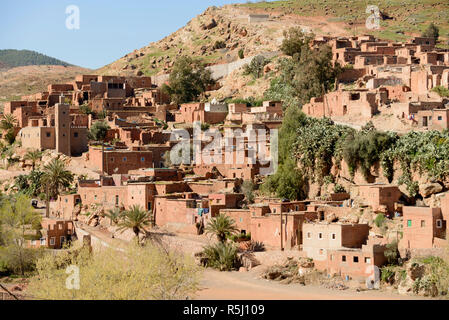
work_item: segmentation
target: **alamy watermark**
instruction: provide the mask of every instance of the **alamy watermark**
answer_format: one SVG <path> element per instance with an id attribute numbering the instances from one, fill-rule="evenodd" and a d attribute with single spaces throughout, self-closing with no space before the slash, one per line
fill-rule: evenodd
<path id="1" fill-rule="evenodd" d="M 69 265 L 66 269 L 65 273 L 70 275 L 66 278 L 66 281 L 65 283 L 68 290 L 79 290 L 80 288 L 80 271 L 79 267 L 74 265 Z"/>
<path id="2" fill-rule="evenodd" d="M 255 165 L 259 165 L 259 174 L 265 176 L 270 175 L 275 173 L 278 167 L 278 129 L 248 129 L 244 132 L 240 129 L 225 128 L 222 132 L 215 128 L 209 129 L 202 131 L 200 122 L 195 122 L 193 128 L 193 137 L 187 130 L 179 129 L 172 131 L 170 140 L 178 142 L 170 151 L 170 160 L 171 164 L 176 165 L 184 164 L 189 165 L 193 164 L 197 166 L 202 165 L 219 165 L 224 164 L 236 167 Z"/>
<path id="3" fill-rule="evenodd" d="M 66 17 L 65 24 L 67 29 L 70 30 L 79 30 L 80 28 L 80 10 L 78 6 L 76 5 L 70 5 L 66 7 L 65 14 L 69 16 Z"/>

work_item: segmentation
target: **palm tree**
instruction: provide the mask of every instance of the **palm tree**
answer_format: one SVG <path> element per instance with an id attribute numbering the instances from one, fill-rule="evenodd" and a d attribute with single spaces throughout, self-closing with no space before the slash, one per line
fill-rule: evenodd
<path id="1" fill-rule="evenodd" d="M 60 193 L 62 189 L 69 187 L 73 180 L 73 174 L 67 170 L 65 165 L 63 161 L 59 159 L 54 159 L 44 167 L 42 179 L 42 183 L 46 188 L 46 217 L 49 217 L 49 197 L 57 197 Z"/>
<path id="2" fill-rule="evenodd" d="M 14 128 L 17 121 L 13 114 L 3 114 L 3 116 L 0 122 L 0 129 L 7 131 L 8 131 Z"/>
<path id="3" fill-rule="evenodd" d="M 118 225 L 118 231 L 122 232 L 127 229 L 132 229 L 136 237 L 136 241 L 139 242 L 139 234 L 146 226 L 150 225 L 150 215 L 148 211 L 143 210 L 141 206 L 137 205 L 133 205 L 130 209 L 125 211 L 122 216 L 122 218 Z"/>
<path id="4" fill-rule="evenodd" d="M 101 142 L 102 148 L 102 160 L 101 175 L 105 174 L 104 173 L 104 144 L 107 134 L 107 133 L 110 128 L 108 124 L 104 121 L 96 121 L 91 127 L 88 135 L 90 139 L 99 142 Z"/>
<path id="5" fill-rule="evenodd" d="M 222 243 L 226 242 L 227 237 L 238 232 L 238 230 L 235 225 L 235 221 L 228 216 L 221 214 L 214 218 L 208 223 L 205 229 L 206 233 L 215 234 L 220 242 Z"/>
<path id="6" fill-rule="evenodd" d="M 108 210 L 105 214 L 106 217 L 110 218 L 111 225 L 115 224 L 119 224 L 118 223 L 123 214 L 120 208 L 116 207 L 115 208 Z"/>
<path id="7" fill-rule="evenodd" d="M 25 160 L 30 160 L 32 163 L 32 171 L 34 171 L 36 163 L 36 162 L 41 160 L 42 156 L 42 152 L 40 150 L 34 149 L 36 150 L 30 150 L 25 154 L 24 159 Z"/>

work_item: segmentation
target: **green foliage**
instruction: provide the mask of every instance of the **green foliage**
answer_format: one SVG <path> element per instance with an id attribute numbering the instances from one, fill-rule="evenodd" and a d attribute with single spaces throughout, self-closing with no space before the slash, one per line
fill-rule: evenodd
<path id="1" fill-rule="evenodd" d="M 176 61 L 169 76 L 169 85 L 164 85 L 162 88 L 163 92 L 170 95 L 172 102 L 179 104 L 193 101 L 206 91 L 207 87 L 214 84 L 216 82 L 212 79 L 210 70 L 206 69 L 204 65 L 191 57 L 183 56 Z"/>
<path id="2" fill-rule="evenodd" d="M 381 281 L 387 283 L 391 283 L 394 281 L 395 275 L 396 274 L 395 267 L 390 266 L 386 266 L 382 268 L 381 269 Z"/>
<path id="3" fill-rule="evenodd" d="M 305 183 L 303 175 L 297 167 L 295 160 L 291 158 L 287 158 L 283 163 L 279 165 L 277 172 L 273 175 L 268 177 L 265 181 L 261 188 L 262 193 L 271 194 L 275 193 L 278 197 L 291 200 L 297 200 L 304 199 L 306 194 L 305 189 L 306 183 Z"/>
<path id="4" fill-rule="evenodd" d="M 335 157 L 337 161 L 342 157 L 343 142 L 347 136 L 353 133 L 353 129 L 344 126 L 336 125 L 328 118 L 321 119 L 307 118 L 305 122 L 304 126 L 299 127 L 296 133 L 296 140 L 294 144 L 294 148 L 301 170 L 308 179 L 313 182 L 317 181 L 318 183 L 323 184 L 324 177 L 330 174 L 330 170 L 332 166 L 332 158 Z"/>
<path id="5" fill-rule="evenodd" d="M 334 193 L 346 193 L 346 192 L 345 188 L 341 185 L 339 184 L 335 184 L 334 189 L 333 188 Z"/>
<path id="6" fill-rule="evenodd" d="M 254 199 L 255 197 L 254 192 L 256 185 L 250 180 L 245 180 L 242 184 L 241 188 L 241 192 L 245 195 L 245 199 L 249 202 L 247 203 L 254 203 Z"/>
<path id="7" fill-rule="evenodd" d="M 263 98 L 257 99 L 252 96 L 250 96 L 246 98 L 241 98 L 227 99 L 225 102 L 229 104 L 230 103 L 245 104 L 249 107 L 255 106 L 253 107 L 262 106 L 264 100 Z"/>
<path id="8" fill-rule="evenodd" d="M 449 175 L 449 132 L 446 130 L 442 132 L 438 131 L 430 131 L 422 132 L 412 131 L 399 137 L 381 156 L 381 162 L 384 173 L 390 180 L 393 174 L 392 167 L 395 162 L 399 162 L 401 168 L 402 174 L 398 182 L 400 184 L 405 184 L 411 196 L 415 195 L 417 191 L 418 183 L 412 180 L 411 169 L 416 170 L 421 173 L 426 172 L 430 179 L 442 181 Z"/>
<path id="9" fill-rule="evenodd" d="M 39 214 L 35 212 L 31 205 L 31 199 L 27 196 L 23 194 L 16 194 L 2 199 L 0 210 L 0 245 L 0 260 L 3 268 L 11 272 L 23 275 L 28 271 L 33 271 L 35 260 L 39 252 L 26 248 L 26 240 L 40 238 L 41 218 Z"/>
<path id="10" fill-rule="evenodd" d="M 348 165 L 351 174 L 354 175 L 356 169 L 360 168 L 365 178 L 368 179 L 371 166 L 380 160 L 381 154 L 390 148 L 398 137 L 394 134 L 380 132 L 374 129 L 368 127 L 360 131 L 354 131 L 347 136 L 343 149 L 343 157 Z"/>
<path id="11" fill-rule="evenodd" d="M 398 260 L 400 256 L 398 249 L 398 242 L 395 240 L 386 246 L 386 250 L 384 251 L 384 255 L 387 259 L 388 263 L 391 265 L 396 265 L 398 264 Z"/>
<path id="12" fill-rule="evenodd" d="M 335 79 L 342 70 L 339 64 L 333 65 L 332 60 L 332 51 L 330 47 L 326 45 L 322 45 L 317 49 L 310 49 L 308 42 L 304 42 L 299 53 L 294 54 L 293 58 L 288 58 L 281 59 L 279 64 L 280 74 L 277 78 L 273 79 L 268 90 L 264 94 L 265 98 L 273 100 L 281 100 L 285 101 L 285 106 L 298 106 L 309 102 L 312 97 L 318 97 L 329 91 L 334 89 Z"/>
<path id="13" fill-rule="evenodd" d="M 213 48 L 215 50 L 225 48 L 226 48 L 226 44 L 225 42 L 221 40 L 218 40 L 214 43 Z"/>
<path id="14" fill-rule="evenodd" d="M 0 50 L 0 62 L 4 63 L 10 67 L 26 66 L 31 65 L 54 65 L 71 66 L 70 64 L 34 51 L 26 50 L 18 50 L 8 49 L 6 50 Z"/>
<path id="15" fill-rule="evenodd" d="M 280 49 L 285 55 L 292 56 L 296 54 L 300 56 L 303 48 L 308 45 L 313 38 L 313 36 L 308 35 L 304 34 L 301 28 L 297 27 L 298 28 L 291 28 L 287 31 L 284 31 L 284 39 L 281 45 Z"/>
<path id="16" fill-rule="evenodd" d="M 111 248 L 103 248 L 91 254 L 83 250 L 78 254 L 64 251 L 53 254 L 47 254 L 37 261 L 37 276 L 31 279 L 28 291 L 36 299 L 59 300 L 175 300 L 190 299 L 199 288 L 199 284 L 201 273 L 201 268 L 197 266 L 192 258 L 176 252 L 166 251 L 153 245 L 148 244 L 144 246 L 129 246 L 121 251 Z M 65 268 L 70 265 L 79 266 L 80 284 L 79 290 L 67 290 L 66 285 L 67 274 Z"/>
<path id="17" fill-rule="evenodd" d="M 123 215 L 123 212 L 118 207 L 114 207 L 116 208 L 110 209 L 105 213 L 105 216 L 109 218 L 111 223 L 111 225 L 116 224 L 118 224 Z"/>
<path id="18" fill-rule="evenodd" d="M 432 22 L 428 27 L 422 34 L 423 38 L 424 37 L 434 38 L 436 41 L 439 37 L 439 28 Z"/>
<path id="19" fill-rule="evenodd" d="M 240 59 L 244 59 L 244 49 L 242 48 L 241 49 L 240 48 L 238 52 L 238 56 Z"/>
<path id="20" fill-rule="evenodd" d="M 449 97 L 449 89 L 448 89 L 443 86 L 436 86 L 430 90 L 437 93 L 442 97 Z"/>
<path id="21" fill-rule="evenodd" d="M 84 104 L 80 106 L 79 109 L 82 114 L 87 114 L 85 115 L 93 114 L 93 112 L 91 108 L 86 104 Z"/>
<path id="22" fill-rule="evenodd" d="M 72 183 L 74 178 L 72 173 L 66 169 L 66 165 L 62 160 L 58 159 L 53 159 L 43 168 L 43 172 L 41 180 L 43 185 L 48 189 L 49 196 L 56 199 L 60 192 L 70 187 L 71 183 Z"/>
<path id="23" fill-rule="evenodd" d="M 29 196 L 38 196 L 44 189 L 42 186 L 42 178 L 44 174 L 42 171 L 34 170 L 27 175 L 20 175 L 15 177 L 14 186 L 20 192 L 25 194 Z"/>
<path id="24" fill-rule="evenodd" d="M 234 234 L 238 231 L 235 225 L 235 221 L 230 217 L 223 214 L 221 214 L 214 218 L 210 220 L 204 231 L 208 234 L 214 234 L 220 242 L 224 243 L 228 237 Z"/>
<path id="25" fill-rule="evenodd" d="M 247 233 L 245 234 L 241 233 L 239 234 L 234 234 L 228 237 L 228 239 L 234 242 L 241 241 L 247 241 L 251 240 L 251 233 Z"/>
<path id="26" fill-rule="evenodd" d="M 250 63 L 244 66 L 244 75 L 250 75 L 255 79 L 257 79 L 263 76 L 263 74 L 264 66 L 269 63 L 269 60 L 264 57 L 265 56 L 259 55 L 252 59 Z"/>
<path id="27" fill-rule="evenodd" d="M 32 171 L 34 171 L 36 163 L 36 162 L 41 160 L 42 156 L 42 151 L 36 149 L 34 150 L 28 150 L 24 157 L 24 160 L 28 160 L 32 162 Z"/>
<path id="28" fill-rule="evenodd" d="M 95 121 L 97 122 L 93 123 L 88 134 L 89 139 L 100 142 L 104 142 L 107 136 L 107 133 L 110 128 L 106 121 Z"/>
<path id="29" fill-rule="evenodd" d="M 218 269 L 221 271 L 230 271 L 236 269 L 238 261 L 237 258 L 237 248 L 234 244 L 230 243 L 218 242 L 218 243 L 211 245 L 206 246 L 203 251 L 203 254 L 206 259 L 206 266 Z"/>
<path id="30" fill-rule="evenodd" d="M 378 214 L 374 220 L 374 222 L 378 228 L 382 227 L 386 221 L 385 215 L 383 214 Z"/>
<path id="31" fill-rule="evenodd" d="M 139 205 L 133 205 L 130 209 L 125 211 L 122 215 L 119 223 L 118 224 L 118 231 L 122 232 L 130 228 L 134 233 L 138 242 L 139 238 L 139 235 L 145 228 L 151 224 L 151 217 L 148 211 L 143 210 Z"/>

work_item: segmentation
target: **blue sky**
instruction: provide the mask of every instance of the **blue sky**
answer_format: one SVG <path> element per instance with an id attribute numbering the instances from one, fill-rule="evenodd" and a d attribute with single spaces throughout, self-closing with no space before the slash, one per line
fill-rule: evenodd
<path id="1" fill-rule="evenodd" d="M 210 6 L 219 6 L 232 3 L 245 3 L 245 0 L 99 0 L 0 0 L 0 49 L 25 49 L 37 51 L 73 64 L 89 68 L 98 68 L 110 63 L 132 51 L 147 45 L 151 42 L 159 40 L 183 26 L 190 20 Z M 66 28 L 66 7 L 70 5 L 77 5 L 80 11 L 80 30 L 70 30 Z"/>

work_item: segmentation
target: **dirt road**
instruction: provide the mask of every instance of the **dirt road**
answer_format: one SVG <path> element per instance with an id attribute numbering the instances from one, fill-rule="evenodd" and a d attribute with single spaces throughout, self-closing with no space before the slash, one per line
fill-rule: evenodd
<path id="1" fill-rule="evenodd" d="M 284 285 L 277 282 L 261 279 L 260 280 L 254 272 L 221 272 L 208 269 L 204 273 L 201 289 L 197 294 L 196 299 L 203 300 L 245 300 L 249 299 L 262 300 L 339 300 L 343 299 L 348 300 L 406 300 L 411 299 L 415 300 L 424 298 L 413 296 L 405 296 L 382 290 L 357 292 L 354 290 L 334 290 L 310 285 L 306 286 L 295 284 Z"/>

